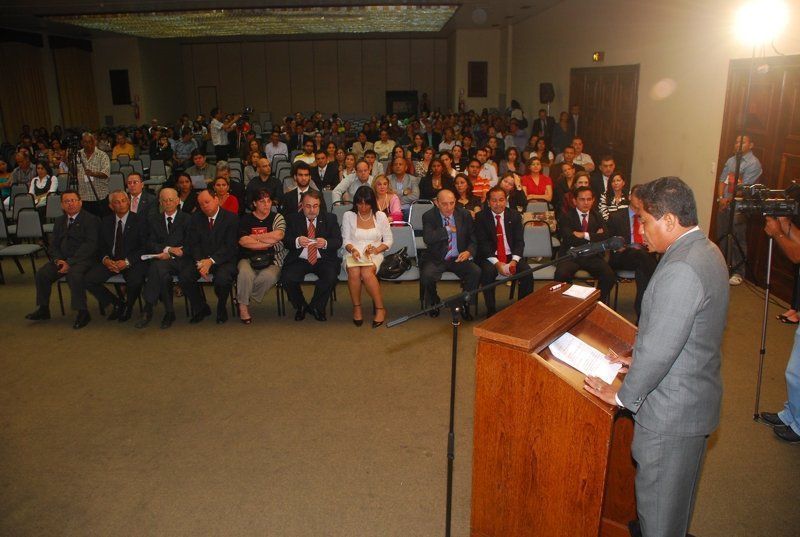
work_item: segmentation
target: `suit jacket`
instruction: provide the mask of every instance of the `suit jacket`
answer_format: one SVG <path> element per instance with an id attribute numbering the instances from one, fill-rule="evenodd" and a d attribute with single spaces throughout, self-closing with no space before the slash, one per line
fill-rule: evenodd
<path id="1" fill-rule="evenodd" d="M 147 217 L 147 230 L 146 253 L 151 254 L 160 253 L 167 247 L 185 247 L 187 240 L 187 235 L 190 223 L 192 219 L 191 215 L 185 212 L 178 210 L 174 217 L 171 231 L 167 233 L 165 214 L 160 212 L 152 213 Z"/>
<path id="2" fill-rule="evenodd" d="M 283 194 L 281 208 L 281 212 L 284 216 L 298 212 L 299 207 L 298 200 L 298 188 L 295 188 Z M 320 211 L 327 211 L 326 205 L 323 197 L 320 197 Z"/>
<path id="3" fill-rule="evenodd" d="M 598 169 L 596 169 L 590 173 L 590 186 L 594 194 L 596 200 L 599 200 L 601 195 L 606 192 L 607 192 L 608 188 L 604 183 L 602 172 Z M 629 191 L 628 184 L 625 188 L 626 193 Z"/>
<path id="4" fill-rule="evenodd" d="M 145 253 L 146 238 L 146 220 L 135 213 L 129 211 L 123 230 L 123 241 L 121 259 L 125 259 L 133 266 L 141 262 L 141 255 Z M 107 257 L 118 259 L 113 256 L 113 250 L 116 231 L 116 215 L 112 214 L 104 217 L 101 222 L 100 227 L 99 255 L 100 259 Z"/>
<path id="5" fill-rule="evenodd" d="M 494 213 L 487 208 L 478 212 L 475 218 L 475 232 L 477 244 L 477 258 L 482 260 L 497 256 L 497 244 L 496 221 Z M 507 207 L 502 216 L 505 230 L 505 238 L 509 245 L 511 252 L 507 261 L 511 261 L 511 256 L 523 257 L 525 243 L 524 242 L 522 217 L 518 212 Z"/>
<path id="6" fill-rule="evenodd" d="M 296 150 L 302 150 L 306 139 L 313 139 L 313 138 L 303 133 L 299 135 L 295 133 L 291 135 L 287 144 L 289 148 L 290 152 Z"/>
<path id="7" fill-rule="evenodd" d="M 423 239 L 427 249 L 427 254 L 437 261 L 444 261 L 448 248 L 448 232 L 444 228 L 442 215 L 437 207 L 426 212 L 422 217 L 423 225 Z M 457 206 L 453 215 L 456 229 L 457 248 L 459 252 L 469 251 L 470 255 L 474 257 L 477 252 L 477 243 L 474 231 L 474 225 L 471 213 Z"/>
<path id="8" fill-rule="evenodd" d="M 342 237 L 336 214 L 320 211 L 317 218 L 315 237 L 327 239 L 327 247 L 318 250 L 322 257 L 319 261 L 339 263 L 338 252 L 342 245 Z M 284 266 L 298 259 L 304 249 L 296 246 L 297 237 L 307 236 L 308 228 L 308 222 L 304 213 L 295 211 L 286 215 L 286 228 L 284 240 L 284 245 L 287 251 Z"/>
<path id="9" fill-rule="evenodd" d="M 396 175 L 392 174 L 388 176 L 388 179 L 392 188 L 395 189 L 396 193 L 400 199 L 402 205 L 409 205 L 418 200 L 420 196 L 419 183 L 419 179 L 411 174 L 407 173 L 403 176 L 402 187 L 397 187 Z M 407 189 L 411 190 L 409 194 L 403 196 L 403 191 Z"/>
<path id="10" fill-rule="evenodd" d="M 189 258 L 197 261 L 207 258 L 213 258 L 216 265 L 236 261 L 238 250 L 238 216 L 220 207 L 212 230 L 208 228 L 208 217 L 201 211 L 197 211 L 191 215 L 191 220 L 189 224 L 185 254 L 188 254 Z"/>
<path id="11" fill-rule="evenodd" d="M 552 133 L 552 130 L 555 124 L 555 120 L 552 116 L 548 116 L 545 120 L 538 118 L 533 121 L 532 125 L 531 134 L 538 134 L 542 131 L 545 138 L 549 139 Z"/>
<path id="12" fill-rule="evenodd" d="M 179 210 L 188 214 L 194 213 L 197 208 L 197 194 L 193 189 L 189 194 L 185 200 Z M 153 211 L 157 214 L 158 214 L 158 211 Z"/>
<path id="13" fill-rule="evenodd" d="M 634 418 L 641 426 L 658 433 L 682 436 L 708 435 L 718 426 L 722 390 L 720 349 L 727 316 L 729 289 L 727 267 L 720 251 L 700 230 L 688 233 L 673 243 L 663 256 L 645 291 L 632 364 L 618 395 L 621 402 L 634 413 Z"/>
<path id="14" fill-rule="evenodd" d="M 323 177 L 320 177 L 319 172 L 319 168 L 315 166 L 312 169 L 312 180 L 317 186 L 317 190 L 322 190 L 326 187 L 333 188 L 339 183 L 338 170 L 338 164 L 335 162 L 330 162 L 326 167 L 325 173 Z"/>
<path id="15" fill-rule="evenodd" d="M 573 208 L 569 210 L 567 214 L 562 215 L 558 220 L 558 224 L 560 232 L 561 244 L 559 251 L 559 256 L 565 255 L 570 248 L 583 245 L 589 242 L 597 242 L 605 240 L 609 235 L 606 230 L 607 224 L 594 208 L 588 212 L 588 229 L 590 240 L 576 237 L 573 233 L 576 231 L 581 231 L 581 219 L 578 214 L 577 210 Z"/>
<path id="16" fill-rule="evenodd" d="M 157 211 L 159 204 L 158 200 L 154 194 L 144 189 L 139 200 L 139 205 L 136 213 L 144 218 L 151 212 Z"/>
<path id="17" fill-rule="evenodd" d="M 67 226 L 68 218 L 66 214 L 56 218 L 52 239 L 50 243 L 50 257 L 54 260 L 65 260 L 70 266 L 82 263 L 91 263 L 96 261 L 99 237 L 99 218 L 82 209 L 75 217 L 75 221 L 71 226 Z"/>

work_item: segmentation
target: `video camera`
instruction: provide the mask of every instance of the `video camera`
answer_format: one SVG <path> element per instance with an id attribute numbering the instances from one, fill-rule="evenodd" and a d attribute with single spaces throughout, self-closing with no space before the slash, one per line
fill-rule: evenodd
<path id="1" fill-rule="evenodd" d="M 800 204 L 797 199 L 800 190 L 800 186 L 794 182 L 785 190 L 771 190 L 764 184 L 742 185 L 737 188 L 735 211 L 747 215 L 758 214 L 773 217 L 792 217 L 800 214 Z"/>
<path id="2" fill-rule="evenodd" d="M 250 121 L 250 115 L 253 111 L 253 107 L 244 107 L 241 113 L 239 118 L 236 122 L 237 127 L 242 127 L 246 123 Z"/>

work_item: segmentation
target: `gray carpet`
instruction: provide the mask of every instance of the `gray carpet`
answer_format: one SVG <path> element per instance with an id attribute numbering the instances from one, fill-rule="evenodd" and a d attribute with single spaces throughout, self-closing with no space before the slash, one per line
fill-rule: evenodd
<path id="1" fill-rule="evenodd" d="M 19 275 L 11 264 L 4 263 L 8 283 L 0 288 L 0 310 L 5 321 L 0 359 L 0 536 L 109 535 L 429 536 L 444 534 L 445 483 L 451 329 L 448 318 L 420 319 L 391 330 L 352 326 L 346 287 L 340 285 L 334 316 L 326 323 L 276 317 L 273 291 L 254 309 L 255 323 L 247 327 L 234 320 L 221 327 L 209 322 L 190 327 L 180 311 L 178 321 L 169 332 L 153 327 L 143 331 L 101 319 L 93 303 L 93 322 L 80 332 L 71 330 L 72 314 L 60 317 L 53 297 L 54 320 L 35 324 L 22 319 L 34 303 L 31 274 Z M 697 536 L 795 536 L 800 526 L 799 446 L 780 444 L 768 428 L 752 421 L 762 301 L 747 287 L 734 288 L 724 350 L 725 391 L 722 425 L 711 441 L 692 529 Z M 475 340 L 469 323 L 462 330 L 458 383 L 453 535 L 468 536 Z M 785 398 L 783 375 L 794 329 L 771 320 L 762 409 L 776 410 Z M 384 285 L 390 318 L 416 311 L 416 284 Z M 630 316 L 633 285 L 625 285 L 620 296 L 620 312 Z M 453 284 L 443 284 L 442 295 L 457 290 Z M 773 305 L 770 318 L 783 309 Z"/>

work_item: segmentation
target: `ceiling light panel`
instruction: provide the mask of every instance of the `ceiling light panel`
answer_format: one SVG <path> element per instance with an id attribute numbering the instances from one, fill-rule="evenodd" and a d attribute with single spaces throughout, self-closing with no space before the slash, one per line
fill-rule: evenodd
<path id="1" fill-rule="evenodd" d="M 456 5 L 382 5 L 376 6 L 234 9 L 199 11 L 181 11 L 51 16 L 45 17 L 53 21 L 75 25 L 90 29 L 123 34 L 146 38 L 190 38 L 216 36 L 325 34 L 342 33 L 413 32 L 439 32 L 457 10 Z"/>

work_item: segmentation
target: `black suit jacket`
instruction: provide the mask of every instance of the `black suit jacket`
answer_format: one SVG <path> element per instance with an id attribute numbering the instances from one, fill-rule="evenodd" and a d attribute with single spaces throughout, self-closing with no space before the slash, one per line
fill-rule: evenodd
<path id="1" fill-rule="evenodd" d="M 304 134 L 297 135 L 296 133 L 291 135 L 288 142 L 288 147 L 290 151 L 298 150 L 302 150 L 306 139 L 314 139 Z"/>
<path id="2" fill-rule="evenodd" d="M 154 194 L 146 190 L 144 190 L 141 195 L 136 214 L 140 216 L 144 221 L 149 214 L 158 210 L 159 201 Z"/>
<path id="3" fill-rule="evenodd" d="M 547 116 L 545 120 L 538 118 L 533 121 L 532 125 L 531 134 L 538 134 L 541 132 L 543 132 L 544 137 L 548 139 L 551 137 L 552 131 L 555 124 L 555 120 L 552 116 Z"/>
<path id="4" fill-rule="evenodd" d="M 497 244 L 496 221 L 494 213 L 489 208 L 479 211 L 475 218 L 475 232 L 477 243 L 477 258 L 482 260 L 492 257 L 497 257 Z M 508 262 L 513 254 L 523 258 L 524 248 L 524 241 L 522 217 L 517 211 L 507 208 L 502 215 L 505 231 L 505 237 L 511 250 Z"/>
<path id="5" fill-rule="evenodd" d="M 126 259 L 132 267 L 141 261 L 141 255 L 145 253 L 146 237 L 146 222 L 144 218 L 139 217 L 137 213 L 129 212 L 123 230 L 123 241 L 121 257 L 114 258 L 113 249 L 116 230 L 116 214 L 108 215 L 102 219 L 100 227 L 99 256 L 101 260 L 106 257 L 113 259 Z"/>
<path id="6" fill-rule="evenodd" d="M 281 212 L 284 216 L 298 212 L 299 207 L 298 200 L 298 188 L 295 188 L 283 194 L 281 208 Z M 327 212 L 327 208 L 323 197 L 321 195 L 320 200 L 320 212 Z"/>
<path id="7" fill-rule="evenodd" d="M 561 245 L 559 251 L 559 255 L 565 255 L 568 250 L 572 247 L 583 245 L 589 242 L 597 242 L 602 241 L 609 237 L 606 228 L 607 226 L 601 215 L 596 212 L 593 208 L 588 214 L 588 229 L 590 240 L 588 241 L 583 238 L 576 237 L 572 232 L 581 231 L 581 220 L 576 209 L 569 209 L 567 214 L 562 215 L 558 220 L 561 239 Z"/>
<path id="8" fill-rule="evenodd" d="M 342 237 L 339 224 L 335 215 L 331 213 L 320 211 L 317 218 L 315 237 L 327 239 L 327 248 L 319 250 L 322 262 L 339 262 L 338 251 L 342 245 Z M 308 222 L 303 212 L 295 212 L 285 215 L 286 225 L 284 243 L 287 253 L 284 262 L 284 266 L 298 259 L 303 249 L 296 246 L 297 237 L 307 236 L 308 230 Z"/>
<path id="9" fill-rule="evenodd" d="M 334 188 L 338 183 L 338 164 L 335 162 L 330 162 L 326 167 L 325 173 L 323 177 L 320 177 L 318 167 L 312 167 L 312 179 L 319 190 L 323 190 L 325 187 Z"/>
<path id="10" fill-rule="evenodd" d="M 208 217 L 201 211 L 197 211 L 191 215 L 191 220 L 189 225 L 185 255 L 196 261 L 212 257 L 216 265 L 236 261 L 238 250 L 238 216 L 230 212 L 220 208 L 214 223 L 213 229 L 209 230 L 208 223 Z"/>
<path id="11" fill-rule="evenodd" d="M 180 211 L 189 214 L 193 213 L 197 208 L 197 194 L 193 189 L 184 201 L 180 207 Z"/>
<path id="12" fill-rule="evenodd" d="M 448 232 L 444 228 L 442 215 L 437 207 L 426 212 L 423 216 L 423 240 L 427 247 L 427 254 L 436 260 L 444 261 L 448 248 Z M 454 221 L 457 229 L 456 234 L 458 252 L 470 251 L 471 256 L 475 257 L 477 250 L 477 243 L 473 227 L 474 225 L 471 213 L 457 206 L 454 213 Z"/>
<path id="13" fill-rule="evenodd" d="M 71 226 L 67 226 L 68 218 L 66 214 L 57 218 L 54 225 L 54 230 L 50 246 L 50 257 L 54 260 L 65 260 L 70 266 L 82 263 L 90 263 L 96 261 L 99 237 L 99 218 L 82 209 L 75 217 L 75 221 Z"/>
<path id="14" fill-rule="evenodd" d="M 167 232 L 165 215 L 160 212 L 149 214 L 147 221 L 147 229 L 146 254 L 154 254 L 162 252 L 167 247 L 185 247 L 187 240 L 187 234 L 192 217 L 188 213 L 178 210 L 174 216 L 171 232 Z"/>

